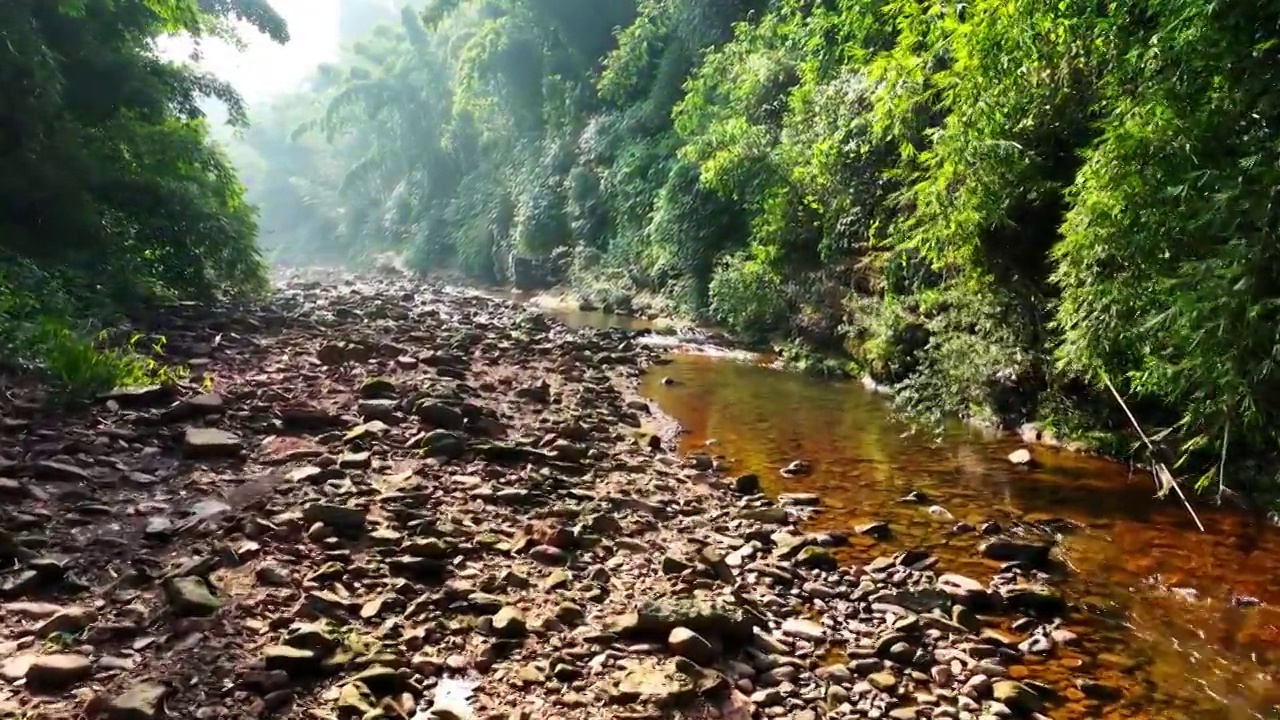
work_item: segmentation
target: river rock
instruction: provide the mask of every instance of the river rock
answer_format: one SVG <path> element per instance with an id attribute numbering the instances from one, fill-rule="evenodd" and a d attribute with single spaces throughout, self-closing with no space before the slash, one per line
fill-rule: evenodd
<path id="1" fill-rule="evenodd" d="M 173 578 L 167 581 L 164 586 L 165 594 L 174 613 L 179 616 L 209 616 L 216 612 L 221 606 L 221 602 L 210 591 L 204 580 L 200 577 L 186 576 Z"/>
<path id="2" fill-rule="evenodd" d="M 303 519 L 309 523 L 322 523 L 337 530 L 348 532 L 360 532 L 364 530 L 367 522 L 367 511 L 352 507 L 327 503 L 314 503 L 306 508 L 302 515 Z"/>
<path id="3" fill-rule="evenodd" d="M 69 463 L 53 461 L 38 461 L 31 466 L 35 477 L 39 479 L 52 481 L 93 483 L 94 478 L 90 472 Z"/>
<path id="4" fill-rule="evenodd" d="M 1010 680 L 1000 680 L 992 684 L 992 696 L 994 700 L 1005 705 L 1013 710 L 1028 713 L 1038 712 L 1043 706 L 1043 701 L 1040 696 L 1022 683 Z"/>
<path id="5" fill-rule="evenodd" d="M 830 550 L 816 545 L 809 545 L 802 548 L 796 556 L 794 561 L 797 566 L 831 571 L 836 569 L 838 563 Z"/>
<path id="6" fill-rule="evenodd" d="M 1046 543 L 1019 541 L 999 538 L 986 541 L 979 546 L 979 551 L 984 557 L 1003 562 L 1019 562 L 1038 567 L 1048 563 L 1054 545 Z"/>
<path id="7" fill-rule="evenodd" d="M 938 577 L 937 588 L 946 593 L 957 603 L 971 607 L 988 604 L 990 600 L 990 594 L 984 585 L 973 579 L 957 574 L 944 574 Z"/>
<path id="8" fill-rule="evenodd" d="M 447 459 L 453 459 L 461 455 L 465 450 L 465 442 L 460 436 L 447 430 L 437 429 L 428 433 L 423 439 L 421 445 L 425 454 L 429 457 L 439 457 Z"/>
<path id="9" fill-rule="evenodd" d="M 807 507 L 815 507 L 821 505 L 821 498 L 817 494 L 811 493 L 783 493 L 778 496 L 778 502 L 784 506 Z"/>
<path id="10" fill-rule="evenodd" d="M 62 609 L 39 625 L 34 632 L 35 637 L 47 638 L 53 635 L 65 633 L 76 634 L 88 628 L 97 618 L 97 612 L 89 608 L 72 606 Z"/>
<path id="11" fill-rule="evenodd" d="M 193 428 L 185 429 L 182 441 L 183 452 L 190 457 L 199 459 L 233 456 L 239 454 L 242 450 L 242 443 L 239 437 L 227 431 L 215 428 Z"/>
<path id="12" fill-rule="evenodd" d="M 761 492 L 761 484 L 758 476 L 754 474 L 744 474 L 736 477 L 734 481 L 734 486 L 735 492 L 745 495 L 753 495 Z"/>
<path id="13" fill-rule="evenodd" d="M 162 684 L 153 682 L 142 682 L 131 686 L 123 692 L 107 700 L 104 705 L 104 712 L 108 720 L 155 720 L 163 715 L 163 702 L 169 691 L 168 687 Z"/>
<path id="14" fill-rule="evenodd" d="M 398 392 L 397 388 L 394 382 L 386 378 L 377 377 L 367 379 L 360 387 L 359 393 L 362 398 L 367 399 L 394 399 Z"/>
<path id="15" fill-rule="evenodd" d="M 1034 465 L 1034 460 L 1031 451 L 1025 448 L 1021 448 L 1010 453 L 1007 458 L 1011 464 L 1024 467 Z"/>
<path id="16" fill-rule="evenodd" d="M 796 477 L 810 474 L 812 471 L 812 464 L 804 460 L 795 460 L 781 470 L 782 474 L 789 477 Z"/>
<path id="17" fill-rule="evenodd" d="M 225 409 L 225 401 L 222 395 L 210 392 L 193 395 L 182 402 L 181 406 L 188 415 L 214 415 L 221 414 Z"/>
<path id="18" fill-rule="evenodd" d="M 827 635 L 826 630 L 818 623 L 811 620 L 799 618 L 789 618 L 781 625 L 781 632 L 785 635 L 814 642 L 820 642 L 825 640 Z"/>
<path id="19" fill-rule="evenodd" d="M 880 521 L 876 521 L 858 525 L 854 528 L 856 533 L 862 535 L 881 541 L 889 539 L 892 535 L 892 531 L 888 523 Z"/>
<path id="20" fill-rule="evenodd" d="M 494 635 L 505 638 L 520 638 L 526 633 L 527 625 L 523 612 L 515 606 L 505 606 L 494 615 L 492 625 Z"/>
<path id="21" fill-rule="evenodd" d="M 414 414 L 430 427 L 450 431 L 461 431 L 465 425 L 465 419 L 461 412 L 441 402 L 428 402 L 418 403 L 414 410 Z"/>
<path id="22" fill-rule="evenodd" d="M 711 665 L 718 657 L 717 651 L 710 642 L 690 629 L 683 627 L 677 627 L 672 630 L 668 638 L 668 646 L 674 654 L 684 657 L 700 665 Z"/>
<path id="23" fill-rule="evenodd" d="M 867 677 L 867 682 L 874 688 L 883 692 L 890 692 L 898 685 L 898 679 L 892 672 L 881 672 L 873 673 Z"/>
<path id="24" fill-rule="evenodd" d="M 1060 615 L 1066 608 L 1066 603 L 1060 592 L 1049 586 L 1039 583 L 1021 583 L 1010 586 L 999 587 L 999 592 L 1007 606 L 1020 611 L 1038 615 Z"/>
<path id="25" fill-rule="evenodd" d="M 292 678 L 312 673 L 319 667 L 322 657 L 317 651 L 300 647 L 294 647 L 290 645 L 273 645 L 264 649 L 263 663 L 266 669 L 272 671 L 282 671 Z"/>
<path id="26" fill-rule="evenodd" d="M 614 631 L 624 636 L 659 636 L 665 640 L 674 628 L 685 627 L 708 638 L 715 638 L 727 644 L 741 644 L 751 641 L 752 629 L 761 623 L 759 616 L 752 612 L 729 604 L 692 599 L 672 598 L 649 603 L 639 611 L 616 617 L 612 623 Z"/>
<path id="27" fill-rule="evenodd" d="M 669 663 L 659 666 L 641 665 L 625 670 L 616 679 L 609 699 L 616 704 L 629 704 L 641 699 L 660 704 L 668 704 L 691 696 L 697 691 L 693 678 L 677 670 L 674 664 Z"/>
<path id="28" fill-rule="evenodd" d="M 25 676 L 28 686 L 42 690 L 58 690 L 86 679 L 92 675 L 92 664 L 89 658 L 82 655 L 70 653 L 37 656 L 28 667 Z"/>

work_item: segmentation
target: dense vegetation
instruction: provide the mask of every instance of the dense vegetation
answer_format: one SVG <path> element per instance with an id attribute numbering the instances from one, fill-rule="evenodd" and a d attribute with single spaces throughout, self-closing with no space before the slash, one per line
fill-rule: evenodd
<path id="1" fill-rule="evenodd" d="M 1051 1 L 817 0 L 437 0 L 356 42 L 341 63 L 320 68 L 311 90 L 280 101 L 247 135 L 247 147 L 272 162 L 251 185 L 281 234 L 271 244 L 280 257 L 345 257 L 401 248 L 421 270 L 451 268 L 488 281 L 521 281 L 522 257 L 619 307 L 638 295 L 658 296 L 672 309 L 724 323 L 741 334 L 850 358 L 854 369 L 895 387 L 902 407 L 1011 424 L 1038 417 L 1064 433 L 1126 430 L 1112 386 L 1153 434 L 1160 430 L 1201 468 L 1213 468 L 1227 443 L 1231 459 L 1276 455 L 1279 249 L 1276 241 L 1279 144 L 1280 6 L 1234 0 Z"/>
<path id="2" fill-rule="evenodd" d="M 983 0 L 962 4 L 922 0 L 421 0 L 350 45 L 340 62 L 319 68 L 308 88 L 255 113 L 254 124 L 227 147 L 250 187 L 247 197 L 222 153 L 209 145 L 197 98 L 218 96 L 241 122 L 244 108 L 225 84 L 158 60 L 150 42 L 162 33 L 227 34 L 238 17 L 283 40 L 280 19 L 258 0 L 15 0 L 0 7 L 2 110 L 0 342 L 8 359 L 47 367 L 93 362 L 79 320 L 158 297 L 199 298 L 262 287 L 253 205 L 261 206 L 262 244 L 272 259 L 341 262 L 390 250 L 404 252 L 416 269 L 457 271 L 485 281 L 533 284 L 565 281 L 617 308 L 645 298 L 665 310 L 721 322 L 744 336 L 833 357 L 893 388 L 903 409 L 1012 425 L 1033 418 L 1072 436 L 1112 437 L 1130 423 L 1113 397 L 1123 397 L 1150 434 L 1174 444 L 1209 480 L 1221 457 L 1255 460 L 1253 475 L 1274 475 L 1280 267 L 1274 195 L 1280 187 L 1279 7 L 1233 0 Z M 101 381 L 119 376 L 118 353 Z"/>
<path id="3" fill-rule="evenodd" d="M 149 379 L 159 368 L 150 357 L 133 352 L 128 337 L 99 339 L 95 335 L 135 309 L 165 299 L 200 300 L 263 289 L 265 273 L 255 244 L 258 222 L 230 163 L 209 141 L 199 102 L 206 97 L 218 98 L 230 108 L 233 121 L 245 123 L 244 108 L 234 90 L 212 76 L 160 59 L 153 41 L 169 33 L 234 38 L 235 22 L 246 22 L 281 42 L 288 38 L 282 19 L 262 0 L 6 0 L 0 4 L 0 238 L 0 358 L 7 371 L 39 368 L 59 390 L 94 391 L 119 383 Z"/>

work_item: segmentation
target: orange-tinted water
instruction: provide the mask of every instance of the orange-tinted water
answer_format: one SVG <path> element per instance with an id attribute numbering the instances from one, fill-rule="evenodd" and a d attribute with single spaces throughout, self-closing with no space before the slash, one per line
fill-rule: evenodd
<path id="1" fill-rule="evenodd" d="M 1252 527 L 1246 516 L 1213 507 L 1196 506 L 1208 533 L 1199 533 L 1180 502 L 1155 499 L 1150 475 L 1119 464 L 1036 448 L 1037 470 L 1013 467 L 1005 457 L 1020 445 L 1012 438 L 989 439 L 957 427 L 938 437 L 913 433 L 892 418 L 884 401 L 855 384 L 825 381 L 754 365 L 684 354 L 651 375 L 644 391 L 688 430 L 683 448 L 725 455 L 737 471 L 758 473 L 769 492 L 817 492 L 825 506 L 809 529 L 851 532 L 855 524 L 876 519 L 890 523 L 895 535 L 885 543 L 854 535 L 847 560 L 862 561 L 910 547 L 922 547 L 942 557 L 944 568 L 985 580 L 996 566 L 976 556 L 977 535 L 948 533 L 955 521 L 1068 518 L 1086 526 L 1066 537 L 1063 547 L 1072 572 L 1060 586 L 1078 606 L 1067 625 L 1087 642 L 1079 649 L 1027 668 L 1027 676 L 1055 683 L 1065 696 L 1050 713 L 1054 718 L 1146 718 L 1166 720 L 1239 720 L 1269 716 L 1280 699 L 1280 689 L 1267 677 L 1280 666 L 1280 600 L 1280 547 L 1273 529 L 1254 530 L 1254 547 L 1246 540 Z M 1088 700 L 1068 679 L 1068 671 L 1086 674 L 1124 693 L 1121 700 Z M 932 516 L 924 505 L 897 502 L 911 490 L 923 491 L 955 518 L 946 520 Z M 788 480 L 778 470 L 796 458 L 814 463 L 812 475 Z M 1232 593 L 1257 597 L 1264 606 L 1238 609 L 1228 601 Z M 1163 588 L 1196 590 L 1196 600 Z M 661 376 L 671 376 L 677 384 L 661 384 Z"/>

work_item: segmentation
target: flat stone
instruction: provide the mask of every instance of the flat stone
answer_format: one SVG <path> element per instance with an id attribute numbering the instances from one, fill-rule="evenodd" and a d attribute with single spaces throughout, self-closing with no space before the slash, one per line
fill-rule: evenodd
<path id="1" fill-rule="evenodd" d="M 621 635 L 632 637 L 650 637 L 656 640 L 666 640 L 672 630 L 677 627 L 685 627 L 710 639 L 718 640 L 727 644 L 751 642 L 754 628 L 761 624 L 761 618 L 750 611 L 732 604 L 682 598 L 669 598 L 648 603 L 639 611 L 626 614 L 613 619 L 611 629 Z"/>
<path id="2" fill-rule="evenodd" d="M 296 677 L 313 671 L 318 668 L 321 659 L 314 650 L 286 645 L 276 645 L 267 647 L 264 651 L 264 664 L 267 670 L 273 671 L 277 670 L 282 671 L 292 677 Z"/>
<path id="3" fill-rule="evenodd" d="M 1012 464 L 1019 466 L 1028 466 L 1033 464 L 1034 460 L 1031 451 L 1025 448 L 1014 451 L 1007 456 L 1008 461 Z"/>
<path id="4" fill-rule="evenodd" d="M 67 463 L 51 461 L 41 461 L 34 464 L 33 471 L 36 477 L 44 480 L 93 483 L 95 477 L 87 471 Z"/>
<path id="5" fill-rule="evenodd" d="M 16 683 L 22 681 L 25 677 L 30 667 L 39 656 L 34 653 L 13 656 L 5 660 L 0 666 L 0 677 L 10 683 Z"/>
<path id="6" fill-rule="evenodd" d="M 89 658 L 79 654 L 63 653 L 62 654 L 44 655 L 35 658 L 28 667 L 25 677 L 28 686 L 37 689 L 53 690 L 65 688 L 89 677 L 92 673 L 92 664 Z"/>
<path id="7" fill-rule="evenodd" d="M 984 557 L 1003 562 L 1020 562 L 1035 566 L 1043 565 L 1049 561 L 1053 546 L 1049 543 L 1028 542 L 1001 538 L 997 538 L 985 542 L 979 546 L 979 551 Z"/>
<path id="8" fill-rule="evenodd" d="M 794 561 L 797 566 L 830 571 L 837 569 L 837 562 L 831 551 L 818 545 L 807 545 L 798 552 Z"/>
<path id="9" fill-rule="evenodd" d="M 380 420 L 372 420 L 358 425 L 347 432 L 343 438 L 344 442 L 351 443 L 358 441 L 379 438 L 387 434 L 391 428 L 384 422 Z"/>
<path id="10" fill-rule="evenodd" d="M 225 402 L 223 397 L 216 393 L 200 393 L 185 400 L 183 404 L 192 411 L 201 414 L 216 414 L 222 412 L 225 406 Z"/>
<path id="11" fill-rule="evenodd" d="M 367 512 L 363 509 L 327 503 L 314 503 L 303 510 L 303 519 L 309 523 L 319 522 L 337 530 L 350 531 L 360 531 L 365 528 L 367 520 Z"/>
<path id="12" fill-rule="evenodd" d="M 394 398 L 398 391 L 395 383 L 388 379 L 379 377 L 375 377 L 367 380 L 363 383 L 359 391 L 362 398 L 368 399 L 387 398 Z"/>
<path id="13" fill-rule="evenodd" d="M 969 606 L 983 604 L 989 600 L 989 593 L 982 583 L 962 575 L 954 574 L 944 574 L 938 577 L 936 584 L 939 589 L 951 596 L 954 601 Z"/>
<path id="14" fill-rule="evenodd" d="M 810 620 L 799 618 L 789 618 L 782 623 L 781 632 L 785 635 L 815 642 L 826 640 L 826 630 L 818 623 Z"/>
<path id="15" fill-rule="evenodd" d="M 893 534 L 888 523 L 880 521 L 876 521 L 858 525 L 854 528 L 856 533 L 862 535 L 878 540 L 884 540 L 889 538 Z"/>
<path id="16" fill-rule="evenodd" d="M 64 606 L 53 603 L 41 602 L 24 602 L 6 603 L 0 606 L 0 615 L 7 616 L 19 616 L 30 619 L 44 620 L 56 615 L 64 610 Z"/>
<path id="17" fill-rule="evenodd" d="M 615 703 L 624 704 L 631 703 L 641 699 L 660 704 L 670 703 L 693 694 L 696 689 L 693 679 L 678 671 L 670 663 L 659 667 L 639 666 L 631 668 L 623 672 L 616 682 L 610 699 Z"/>
<path id="18" fill-rule="evenodd" d="M 232 456 L 239 454 L 243 447 L 241 439 L 234 434 L 227 431 L 215 428 L 193 428 L 185 429 L 182 441 L 182 450 L 188 457 L 206 458 Z"/>
<path id="19" fill-rule="evenodd" d="M 465 449 L 465 441 L 458 435 L 445 429 L 436 429 L 426 434 L 422 441 L 422 447 L 425 454 L 429 457 L 439 457 L 447 459 L 453 459 L 461 455 Z"/>
<path id="20" fill-rule="evenodd" d="M 778 502 L 784 506 L 811 507 L 815 507 L 822 503 L 819 495 L 812 493 L 783 493 L 778 496 Z"/>
<path id="21" fill-rule="evenodd" d="M 78 633 L 89 627 L 97 618 L 96 611 L 83 607 L 73 606 L 61 610 L 41 623 L 35 630 L 34 634 L 40 638 L 45 638 L 62 633 Z"/>
<path id="22" fill-rule="evenodd" d="M 0 477 L 0 498 L 9 499 L 23 499 L 31 496 L 31 490 L 25 485 L 17 480 L 10 478 Z"/>
<path id="23" fill-rule="evenodd" d="M 164 714 L 163 701 L 169 690 L 164 684 L 151 682 L 143 682 L 131 686 L 123 692 L 109 699 L 104 706 L 104 711 L 108 720 L 155 720 Z"/>

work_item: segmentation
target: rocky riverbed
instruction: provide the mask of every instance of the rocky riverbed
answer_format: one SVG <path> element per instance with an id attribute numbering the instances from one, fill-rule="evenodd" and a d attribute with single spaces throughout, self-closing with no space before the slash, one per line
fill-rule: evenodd
<path id="1" fill-rule="evenodd" d="M 191 380 L 177 387 L 122 389 L 83 414 L 53 417 L 22 395 L 4 402 L 0 467 L 0 717 L 33 718 L 418 718 L 788 717 L 979 719 L 1052 715 L 1063 691 L 1023 679 L 1026 665 L 1076 641 L 1059 623 L 1068 606 L 1038 569 L 1049 560 L 1045 545 L 992 534 L 985 552 L 1005 564 L 991 578 L 951 575 L 924 551 L 908 551 L 838 567 L 832 549 L 848 541 L 838 533 L 804 534 L 796 526 L 823 499 L 802 493 L 769 500 L 751 476 L 733 477 L 709 457 L 677 458 L 671 423 L 635 392 L 638 378 L 661 354 L 625 331 L 572 330 L 521 306 L 401 277 L 290 279 L 259 309 L 177 307 L 158 322 L 168 356 L 192 368 Z M 1100 708 L 1110 700 L 1110 687 L 1081 678 L 1072 691 Z"/>

